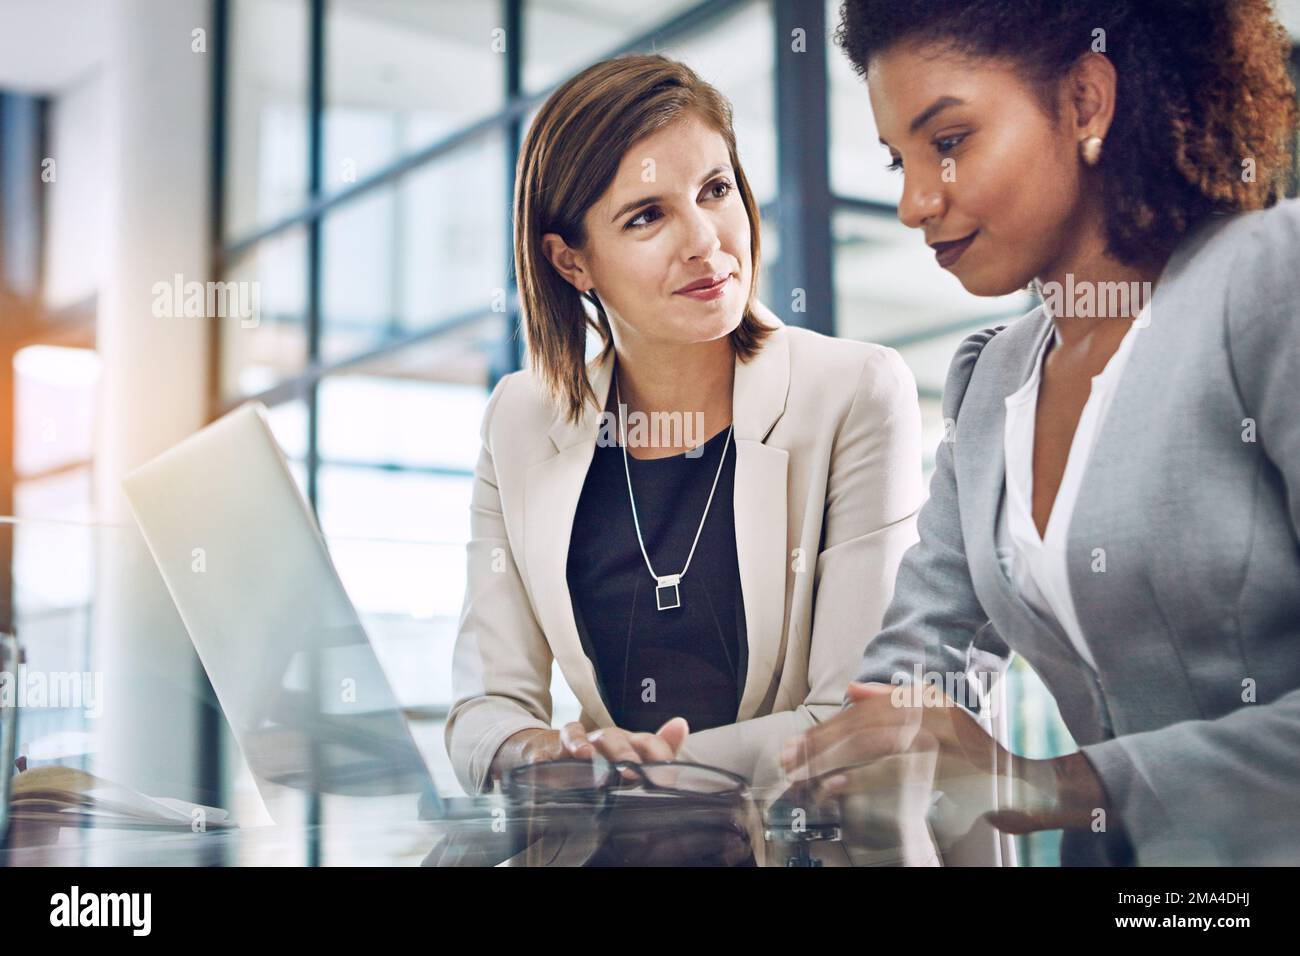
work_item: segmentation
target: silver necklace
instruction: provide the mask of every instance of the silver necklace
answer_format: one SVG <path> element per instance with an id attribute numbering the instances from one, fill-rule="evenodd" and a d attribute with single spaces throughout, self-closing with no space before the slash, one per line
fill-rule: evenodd
<path id="1" fill-rule="evenodd" d="M 728 433 L 706 505 L 685 563 L 679 573 L 660 576 L 655 572 L 647 553 L 639 523 L 628 461 L 626 431 L 621 394 L 616 376 L 615 383 L 619 414 L 620 433 L 629 497 L 637 538 L 647 569 L 656 582 L 656 604 L 659 611 L 681 608 L 679 585 L 688 570 L 709 511 L 730 443 L 733 426 L 728 425 Z"/>

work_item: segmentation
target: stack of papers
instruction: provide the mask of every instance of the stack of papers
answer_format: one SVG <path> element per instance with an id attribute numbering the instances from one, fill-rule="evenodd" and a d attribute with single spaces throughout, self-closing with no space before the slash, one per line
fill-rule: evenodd
<path id="1" fill-rule="evenodd" d="M 171 798 L 150 797 L 75 768 L 60 766 L 42 766 L 19 773 L 12 779 L 10 824 L 53 824 L 63 827 L 99 827 L 203 831 L 236 826 L 227 811 Z"/>

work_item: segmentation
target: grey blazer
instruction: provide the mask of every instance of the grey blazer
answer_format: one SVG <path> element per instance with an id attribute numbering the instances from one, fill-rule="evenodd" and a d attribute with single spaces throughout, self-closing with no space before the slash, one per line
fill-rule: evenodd
<path id="1" fill-rule="evenodd" d="M 1068 532 L 1068 574 L 1080 623 L 1097 664 L 1095 677 L 1060 628 L 1037 614 L 1014 592 L 995 551 L 995 529 L 1004 489 L 1004 398 L 1022 386 L 1051 323 L 1041 307 L 1008 326 L 971 335 L 959 348 L 949 371 L 942 405 L 952 426 L 938 450 L 929 498 L 919 514 L 919 540 L 903 559 L 882 630 L 867 646 L 858 680 L 889 682 L 896 673 L 956 674 L 956 688 L 969 690 L 972 674 L 1001 671 L 1013 651 L 1023 656 L 1053 693 L 1066 726 L 1098 773 L 1113 809 L 1104 832 L 1067 831 L 1062 842 L 1062 863 L 1297 863 L 1300 853 L 1300 202 L 1290 200 L 1266 211 L 1210 218 L 1181 242 L 1154 291 L 1150 326 L 1138 336 L 1089 463 Z"/>

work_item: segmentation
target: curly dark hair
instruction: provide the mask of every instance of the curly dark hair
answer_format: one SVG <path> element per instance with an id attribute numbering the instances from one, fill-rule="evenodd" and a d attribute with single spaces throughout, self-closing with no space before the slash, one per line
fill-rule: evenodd
<path id="1" fill-rule="evenodd" d="M 864 78 L 871 58 L 905 40 L 967 55 L 1006 58 L 1021 65 L 1026 79 L 1037 88 L 1046 112 L 1056 121 L 1056 101 L 1047 93 L 1099 36 L 1118 75 L 1115 113 L 1101 160 L 1108 246 L 1112 254 L 1127 264 L 1149 261 L 1172 250 L 1187 229 L 1209 213 L 1265 208 L 1284 195 L 1291 175 L 1297 116 L 1296 92 L 1286 66 L 1291 43 L 1266 0 L 908 0 L 844 0 L 834 38 Z M 1254 182 L 1244 175 L 1246 159 L 1253 160 Z"/>

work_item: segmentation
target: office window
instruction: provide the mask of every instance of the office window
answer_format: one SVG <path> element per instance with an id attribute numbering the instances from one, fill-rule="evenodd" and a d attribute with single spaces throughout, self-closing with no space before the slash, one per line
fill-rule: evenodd
<path id="1" fill-rule="evenodd" d="M 328 362 L 365 352 L 386 342 L 426 330 L 449 318 L 506 309 L 506 160 L 499 136 L 491 136 L 472 142 L 401 179 L 398 183 L 371 191 L 331 212 L 323 224 L 322 358 Z"/>
<path id="2" fill-rule="evenodd" d="M 307 362 L 309 343 L 306 323 L 307 259 L 305 232 L 299 227 L 266 238 L 231 262 L 223 279 L 234 284 L 242 303 L 257 303 L 256 316 L 250 308 L 218 320 L 220 340 L 220 395 L 224 401 L 233 401 L 256 394 L 303 372 Z"/>
<path id="3" fill-rule="evenodd" d="M 693 0 L 669 0 L 656 4 L 645 3 L 640 0 L 524 0 L 524 87 L 529 92 L 538 91 L 559 83 L 617 49 L 633 38 L 693 6 Z"/>
<path id="4" fill-rule="evenodd" d="M 407 683 L 397 691 L 404 703 L 446 707 L 450 706 L 450 651 L 465 587 L 464 549 L 470 533 L 469 507 L 473 472 L 481 445 L 478 428 L 487 401 L 481 345 L 494 340 L 498 329 L 487 323 L 449 339 L 439 338 L 404 348 L 326 377 L 319 388 L 319 518 L 340 575 L 359 611 L 380 628 L 376 642 L 393 637 L 392 652 L 413 664 L 394 668 L 392 673 Z"/>
<path id="5" fill-rule="evenodd" d="M 445 319 L 485 311 L 504 313 L 510 206 L 503 184 L 514 157 L 507 157 L 501 135 L 493 134 L 476 140 L 409 175 L 399 187 L 397 254 L 401 261 L 396 307 L 402 333 L 423 332 Z"/>
<path id="6" fill-rule="evenodd" d="M 321 420 L 319 443 L 321 460 L 399 468 L 414 468 L 459 473 L 471 471 L 480 452 L 480 422 L 487 396 L 480 377 L 485 373 L 481 357 L 472 353 L 473 345 L 466 341 L 451 349 L 441 339 L 424 346 L 409 346 L 391 355 L 327 377 L 321 384 L 319 400 Z M 447 363 L 420 367 L 435 351 L 449 353 Z M 482 333 L 494 331 L 484 326 Z"/>
<path id="7" fill-rule="evenodd" d="M 830 181 L 833 194 L 896 206 L 901 197 L 902 176 L 887 169 L 888 151 L 879 141 L 866 85 L 840 48 L 831 42 L 827 50 L 828 85 L 827 89 L 830 132 Z M 838 23 L 839 0 L 827 0 L 826 17 L 828 35 L 832 34 Z"/>
<path id="8" fill-rule="evenodd" d="M 238 237 L 294 211 L 306 200 L 308 184 L 308 88 L 309 3 L 305 0 L 231 0 L 229 7 L 229 29 L 233 42 L 229 46 L 226 130 L 225 232 L 228 238 Z"/>
<path id="9" fill-rule="evenodd" d="M 322 256 L 322 355 L 328 359 L 337 359 L 363 352 L 400 333 L 394 310 L 401 267 L 397 256 L 396 189 L 390 185 L 370 192 L 337 208 L 323 223 Z"/>
<path id="10" fill-rule="evenodd" d="M 326 190 L 343 189 L 381 167 L 502 108 L 504 95 L 503 38 L 492 31 L 503 29 L 498 2 L 463 3 L 456 0 L 332 0 L 326 5 L 324 145 L 322 179 Z"/>

